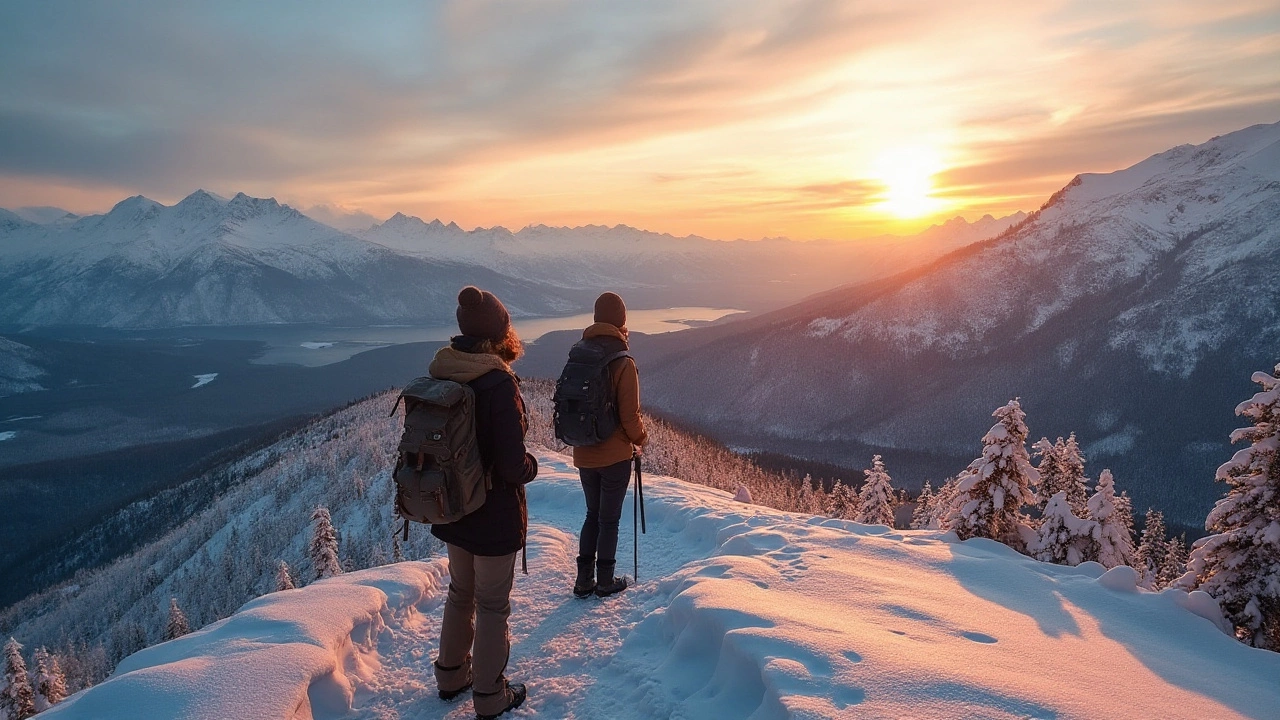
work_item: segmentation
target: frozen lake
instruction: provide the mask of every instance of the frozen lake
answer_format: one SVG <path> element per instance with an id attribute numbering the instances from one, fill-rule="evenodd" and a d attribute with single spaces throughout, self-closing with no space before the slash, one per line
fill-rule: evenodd
<path id="1" fill-rule="evenodd" d="M 381 347 L 409 343 L 446 340 L 457 333 L 456 325 L 444 326 L 368 326 L 352 327 L 305 325 L 183 328 L 177 332 L 192 338 L 229 339 L 260 341 L 265 344 L 264 352 L 250 362 L 269 365 L 288 364 L 316 367 L 343 361 L 361 352 Z M 729 308 L 694 307 L 628 310 L 628 328 L 634 332 L 656 334 L 678 331 L 706 324 L 743 311 Z M 586 328 L 592 321 L 592 313 L 571 316 L 515 319 L 514 323 L 519 334 L 529 344 L 548 332 Z"/>

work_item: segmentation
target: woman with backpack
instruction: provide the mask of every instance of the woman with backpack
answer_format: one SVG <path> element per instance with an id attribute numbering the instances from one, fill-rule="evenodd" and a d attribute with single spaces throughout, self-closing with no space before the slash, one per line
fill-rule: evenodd
<path id="1" fill-rule="evenodd" d="M 606 436 L 589 445 L 573 444 L 573 465 L 578 468 L 586 504 L 586 514 L 581 531 L 574 594 L 581 599 L 593 594 L 603 598 L 627 589 L 627 577 L 615 575 L 620 517 L 630 479 L 633 458 L 648 439 L 640 412 L 638 370 L 628 351 L 628 333 L 626 327 L 626 308 L 621 296 L 607 291 L 594 304 L 594 323 L 584 330 L 583 337 L 570 353 L 570 364 L 583 365 L 586 372 L 591 372 L 589 365 L 594 361 L 607 382 L 592 384 L 610 395 L 602 401 L 586 400 L 587 404 L 603 408 L 608 417 L 595 418 L 591 423 L 593 429 L 603 426 L 611 428 Z"/>
<path id="2" fill-rule="evenodd" d="M 521 705 L 527 696 L 524 684 L 508 682 L 504 675 L 510 652 L 508 622 L 516 556 L 525 544 L 527 517 L 524 485 L 536 478 L 538 463 L 525 449 L 524 438 L 527 428 L 522 395 L 510 364 L 523 354 L 523 345 L 513 329 L 506 307 L 492 294 L 468 285 L 459 293 L 456 313 L 460 334 L 437 352 L 429 367 L 430 376 L 468 385 L 474 393 L 476 443 L 492 484 L 481 507 L 453 523 L 432 525 L 431 533 L 447 544 L 450 567 L 450 582 L 442 622 L 438 657 L 433 666 L 440 698 L 450 700 L 471 689 L 477 719 L 495 718 Z"/>

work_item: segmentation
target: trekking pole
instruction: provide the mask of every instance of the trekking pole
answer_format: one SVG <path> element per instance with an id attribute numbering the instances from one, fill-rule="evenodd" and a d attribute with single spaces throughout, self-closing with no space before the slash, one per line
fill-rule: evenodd
<path id="1" fill-rule="evenodd" d="M 644 508 L 643 503 L 642 476 L 642 465 L 641 456 L 637 453 L 633 453 L 633 462 L 636 481 L 636 487 L 633 499 L 633 519 L 634 571 L 636 580 L 638 583 L 638 535 L 636 531 L 638 526 L 640 533 L 646 533 Z"/>

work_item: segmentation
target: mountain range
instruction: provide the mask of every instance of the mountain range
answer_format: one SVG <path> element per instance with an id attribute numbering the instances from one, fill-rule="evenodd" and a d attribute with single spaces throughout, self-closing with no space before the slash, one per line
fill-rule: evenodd
<path id="1" fill-rule="evenodd" d="M 1182 145 L 1115 173 L 1078 175 L 1036 212 L 993 239 L 964 248 L 928 265 L 874 282 L 831 290 L 782 310 L 739 322 L 652 339 L 652 361 L 644 367 L 646 402 L 738 446 L 797 452 L 829 461 L 865 465 L 876 451 L 914 481 L 946 478 L 976 454 L 991 410 L 1020 395 L 1034 436 L 1077 433 L 1094 470 L 1110 465 L 1141 511 L 1151 504 L 1186 522 L 1198 521 L 1218 495 L 1212 469 L 1229 457 L 1228 434 L 1238 423 L 1231 410 L 1251 392 L 1249 375 L 1280 361 L 1280 124 L 1249 127 L 1196 146 Z"/>
<path id="2" fill-rule="evenodd" d="M 24 208 L 16 212 L 0 210 L 0 325 L 156 328 L 198 325 L 445 323 L 452 320 L 455 293 L 460 286 L 474 283 L 499 295 L 516 317 L 568 315 L 583 311 L 604 288 L 621 290 L 639 307 L 711 305 L 752 310 L 772 309 L 836 285 L 886 275 L 998 233 L 1022 217 L 983 218 L 971 224 L 959 217 L 910 238 L 887 236 L 851 242 L 770 240 L 723 242 L 692 236 L 678 238 L 623 226 L 566 228 L 531 226 L 514 233 L 502 227 L 466 231 L 452 223 L 427 222 L 400 214 L 357 235 L 339 231 L 274 200 L 238 194 L 228 199 L 200 190 L 169 207 L 139 195 L 121 201 L 106 214 L 80 217 L 56 208 Z"/>

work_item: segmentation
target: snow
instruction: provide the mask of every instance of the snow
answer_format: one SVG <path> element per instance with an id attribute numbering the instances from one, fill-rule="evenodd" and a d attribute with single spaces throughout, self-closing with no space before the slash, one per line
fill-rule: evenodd
<path id="1" fill-rule="evenodd" d="M 893 530 L 737 503 L 726 493 L 660 476 L 645 478 L 649 533 L 641 538 L 641 583 L 610 600 L 575 600 L 569 591 L 583 506 L 578 478 L 563 456 L 542 452 L 540 477 L 530 487 L 529 576 L 518 576 L 513 596 L 511 679 L 529 683 L 530 699 L 513 717 L 592 718 L 794 717 L 1053 718 L 1133 717 L 1202 718 L 1272 717 L 1280 702 L 1280 655 L 1243 646 L 1215 626 L 1213 599 L 1170 589 L 1158 594 L 1139 590 L 1134 572 L 1087 563 L 1075 568 L 1039 563 L 988 539 L 957 542 L 953 534 Z M 470 718 L 470 702 L 437 700 L 431 672 L 447 563 L 406 562 L 352 573 L 251 601 L 229 619 L 128 657 L 112 678 L 50 711 L 53 718 L 232 717 Z M 629 555 L 630 530 L 624 520 L 621 556 Z"/>
<path id="2" fill-rule="evenodd" d="M 322 349 L 332 347 L 338 343 L 335 342 L 301 342 L 301 347 L 308 349 Z"/>
<path id="3" fill-rule="evenodd" d="M 13 439 L 17 436 L 17 431 L 4 431 L 0 433 L 0 441 L 5 441 Z"/>
<path id="4" fill-rule="evenodd" d="M 218 373 L 210 373 L 206 374 L 201 374 L 192 376 L 196 379 L 196 383 L 190 388 L 195 389 L 207 385 L 218 377 Z"/>

